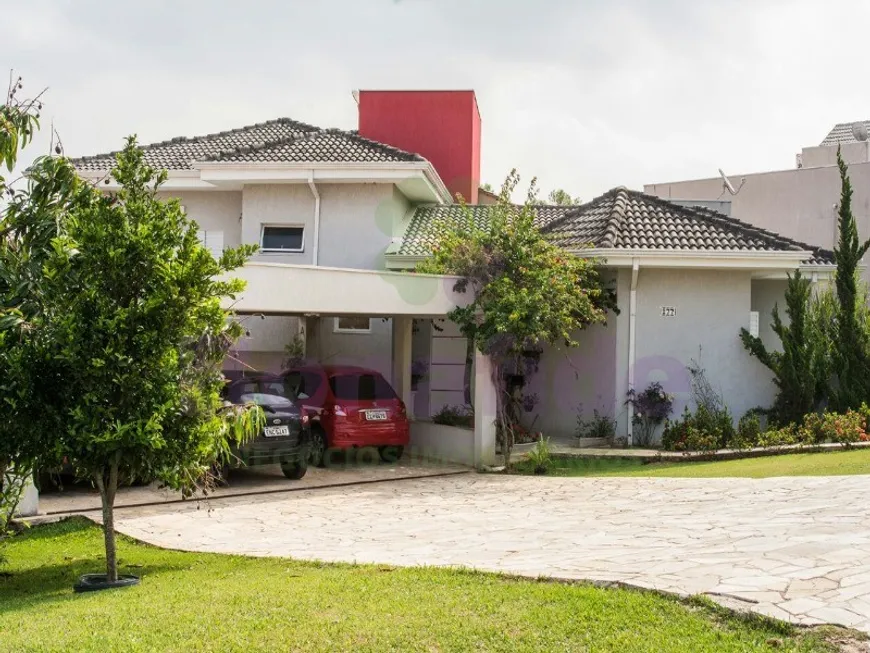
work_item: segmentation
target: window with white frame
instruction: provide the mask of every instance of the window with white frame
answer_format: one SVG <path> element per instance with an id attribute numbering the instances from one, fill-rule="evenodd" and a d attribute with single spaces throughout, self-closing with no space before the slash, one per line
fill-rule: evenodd
<path id="1" fill-rule="evenodd" d="M 344 317 L 335 317 L 334 332 L 339 333 L 371 333 L 371 318 L 360 316 L 346 316 Z"/>
<path id="2" fill-rule="evenodd" d="M 262 227 L 260 243 L 261 251 L 266 252 L 302 252 L 304 249 L 304 227 L 299 225 L 289 226 L 263 225 Z"/>
<path id="3" fill-rule="evenodd" d="M 223 231 L 217 230 L 200 230 L 196 233 L 201 244 L 209 250 L 215 258 L 220 258 L 223 252 L 224 246 L 224 236 Z"/>

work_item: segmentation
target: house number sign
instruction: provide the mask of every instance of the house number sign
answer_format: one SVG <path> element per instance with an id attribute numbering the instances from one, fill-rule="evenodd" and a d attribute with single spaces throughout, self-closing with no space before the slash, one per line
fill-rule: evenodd
<path id="1" fill-rule="evenodd" d="M 676 307 L 672 306 L 661 306 L 661 317 L 676 317 Z"/>

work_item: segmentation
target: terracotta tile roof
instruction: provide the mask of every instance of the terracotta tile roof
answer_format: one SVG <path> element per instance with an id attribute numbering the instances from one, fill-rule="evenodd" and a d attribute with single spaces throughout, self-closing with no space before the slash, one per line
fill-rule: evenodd
<path id="1" fill-rule="evenodd" d="M 356 132 L 331 129 L 323 129 L 287 118 L 281 118 L 228 131 L 190 138 L 182 137 L 143 146 L 147 163 L 155 168 L 171 170 L 193 169 L 194 163 L 212 161 L 245 162 L 353 162 L 364 163 L 394 161 L 424 161 L 419 155 L 360 137 Z M 114 166 L 116 151 L 103 154 L 72 159 L 73 164 L 80 170 L 97 171 L 109 170 Z"/>
<path id="2" fill-rule="evenodd" d="M 833 256 L 831 252 L 793 240 L 704 208 L 681 206 L 653 196 L 623 188 L 616 188 L 585 204 L 573 207 L 553 206 L 538 207 L 538 224 L 545 237 L 555 244 L 566 249 L 594 248 L 636 250 L 671 250 L 703 252 L 725 251 L 758 252 L 789 251 L 811 251 L 815 255 L 806 263 L 814 265 L 833 264 Z M 456 220 L 461 214 L 459 206 L 427 206 L 416 209 L 402 243 L 396 252 L 400 255 L 428 255 L 446 221 Z M 476 224 L 485 225 L 491 206 L 478 205 L 470 208 Z"/>

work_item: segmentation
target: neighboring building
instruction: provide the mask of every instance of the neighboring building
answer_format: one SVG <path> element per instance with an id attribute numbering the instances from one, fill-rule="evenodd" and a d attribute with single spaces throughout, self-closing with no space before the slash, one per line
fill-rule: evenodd
<path id="1" fill-rule="evenodd" d="M 870 125 L 870 120 L 857 123 L 842 123 L 835 126 L 818 146 L 805 147 L 796 157 L 795 169 L 732 175 L 730 179 L 736 193 L 732 195 L 721 177 L 647 184 L 643 187 L 646 193 L 676 202 L 693 201 L 725 201 L 731 203 L 730 215 L 750 223 L 820 247 L 833 248 L 837 237 L 837 207 L 840 197 L 840 182 L 836 159 L 838 146 L 848 166 L 854 192 L 851 206 L 862 238 L 870 238 L 870 142 L 857 140 L 854 133 L 865 136 L 856 125 Z M 864 278 L 870 282 L 870 270 L 864 269 Z"/>
<path id="2" fill-rule="evenodd" d="M 452 279 L 403 274 L 429 253 L 442 221 L 459 215 L 456 193 L 469 198 L 474 219 L 486 222 L 494 198 L 480 190 L 480 117 L 473 91 L 362 91 L 358 93 L 359 131 L 326 130 L 285 118 L 197 138 L 179 138 L 144 147 L 147 162 L 170 171 L 163 192 L 177 198 L 200 227 L 203 242 L 215 251 L 242 243 L 258 244 L 262 250 L 241 273 L 249 285 L 238 304 L 250 332 L 227 368 L 281 369 L 285 346 L 303 329 L 308 356 L 322 361 L 365 365 L 384 372 L 419 418 L 465 401 L 466 341 L 444 317 L 451 307 L 468 300 L 454 293 Z M 738 329 L 755 325 L 783 296 L 786 274 L 801 266 L 816 277 L 829 275 L 831 254 L 707 209 L 719 205 L 683 206 L 619 187 L 580 207 L 539 206 L 538 221 L 545 236 L 578 256 L 600 256 L 606 279 L 616 290 L 620 313 L 578 335 L 580 345 L 575 351 L 546 350 L 528 391 L 540 396 L 535 426 L 554 436 L 571 435 L 579 409 L 588 417 L 594 409 L 617 418 L 621 435 L 632 430 L 624 402 L 627 391 L 660 379 L 684 403 L 689 393 L 688 364 L 698 359 L 738 419 L 749 408 L 770 403 L 774 391 L 768 372 L 741 348 Z M 475 354 L 472 381 L 477 417 L 473 446 L 458 445 L 443 455 L 474 462 L 492 460 L 494 398 L 485 357 Z M 113 164 L 110 154 L 78 159 L 73 162 L 84 176 L 101 180 Z M 428 373 L 412 393 L 409 369 L 414 358 L 429 364 Z M 763 322 L 758 332 L 766 343 L 775 347 L 773 335 Z M 114 180 L 106 179 L 105 189 L 116 188 Z M 439 447 L 439 435 L 425 444 Z"/>

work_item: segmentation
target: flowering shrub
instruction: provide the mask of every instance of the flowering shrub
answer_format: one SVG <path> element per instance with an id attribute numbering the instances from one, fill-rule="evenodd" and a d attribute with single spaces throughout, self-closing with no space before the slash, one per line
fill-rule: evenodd
<path id="1" fill-rule="evenodd" d="M 850 410 L 843 414 L 831 413 L 824 414 L 822 418 L 822 426 L 823 430 L 828 436 L 829 441 L 839 443 L 848 446 L 856 442 L 863 441 L 867 441 L 868 437 L 865 428 L 865 420 L 861 412 Z"/>
<path id="2" fill-rule="evenodd" d="M 649 446 L 652 442 L 655 429 L 668 418 L 672 411 L 674 396 L 666 393 L 660 382 L 652 382 L 643 392 L 638 393 L 633 389 L 628 392 L 626 403 L 634 408 L 633 423 L 639 427 L 636 442 L 639 446 Z"/>

